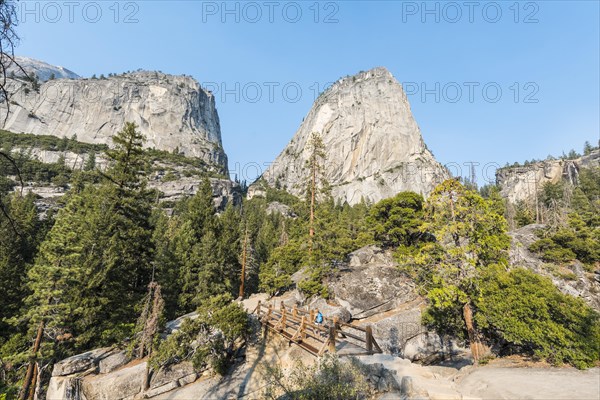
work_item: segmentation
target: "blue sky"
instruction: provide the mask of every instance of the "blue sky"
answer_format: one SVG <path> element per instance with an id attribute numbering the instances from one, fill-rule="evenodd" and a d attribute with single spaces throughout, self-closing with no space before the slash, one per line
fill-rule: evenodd
<path id="1" fill-rule="evenodd" d="M 493 178 L 494 165 L 560 154 L 574 148 L 580 151 L 585 140 L 596 142 L 600 136 L 600 9 L 598 1 L 539 1 L 535 2 L 357 1 L 302 2 L 280 1 L 233 2 L 211 1 L 119 1 L 75 2 L 21 1 L 19 5 L 21 42 L 17 53 L 69 68 L 82 76 L 139 69 L 159 70 L 174 74 L 188 74 L 215 90 L 224 143 L 232 173 L 252 181 L 257 171 L 274 159 L 292 137 L 320 90 L 338 78 L 377 66 L 386 66 L 406 88 L 414 114 L 427 144 L 439 161 L 464 174 L 469 173 L 465 163 L 476 161 L 479 184 Z"/>

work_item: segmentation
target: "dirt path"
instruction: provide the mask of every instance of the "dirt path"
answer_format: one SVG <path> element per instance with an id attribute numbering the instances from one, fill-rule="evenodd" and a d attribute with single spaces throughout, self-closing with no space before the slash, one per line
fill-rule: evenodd
<path id="1" fill-rule="evenodd" d="M 513 368 L 507 368 L 489 366 L 476 369 L 454 383 L 463 395 L 485 399 L 511 399 L 568 400 L 600 400 L 600 368 L 593 368 L 585 371 L 581 371 L 573 368 Z"/>

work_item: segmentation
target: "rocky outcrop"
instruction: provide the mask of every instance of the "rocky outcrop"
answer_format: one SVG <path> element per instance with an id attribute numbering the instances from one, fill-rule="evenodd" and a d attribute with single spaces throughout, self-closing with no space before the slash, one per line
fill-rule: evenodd
<path id="1" fill-rule="evenodd" d="M 569 295 L 583 299 L 587 304 L 599 311 L 600 311 L 600 283 L 597 279 L 597 275 L 593 273 L 587 272 L 583 264 L 577 260 L 568 265 L 558 265 L 551 263 L 545 262 L 529 250 L 529 246 L 539 239 L 535 232 L 546 227 L 545 225 L 537 224 L 532 224 L 520 228 L 513 231 L 509 232 L 512 240 L 509 255 L 511 265 L 525 267 L 539 274 L 550 278 L 556 287 L 562 292 Z"/>
<path id="2" fill-rule="evenodd" d="M 166 180 L 156 177 L 148 183 L 148 187 L 152 189 L 158 189 L 161 193 L 160 201 L 175 201 L 187 196 L 193 196 L 199 189 L 203 182 L 203 178 L 191 177 L 180 177 L 174 180 Z M 242 197 L 240 188 L 238 184 L 227 179 L 209 178 L 213 193 L 213 199 L 215 206 L 218 210 L 224 210 L 227 204 L 240 204 Z"/>
<path id="3" fill-rule="evenodd" d="M 44 82 L 53 79 L 78 79 L 82 77 L 70 70 L 60 66 L 55 66 L 42 61 L 36 60 L 28 57 L 18 56 L 14 57 L 16 63 L 11 63 L 7 68 L 7 75 L 10 76 L 21 77 L 24 75 L 23 71 L 29 75 L 30 77 L 33 73 L 40 81 Z"/>
<path id="4" fill-rule="evenodd" d="M 360 319 L 391 310 L 401 304 L 407 303 L 415 299 L 417 295 L 414 289 L 414 283 L 397 268 L 391 256 L 375 246 L 368 246 L 350 254 L 348 264 L 341 267 L 336 277 L 329 282 L 329 286 L 337 302 L 349 311 L 354 319 Z"/>
<path id="5" fill-rule="evenodd" d="M 52 372 L 52 376 L 62 376 L 71 375 L 78 372 L 81 372 L 96 368 L 103 359 L 111 355 L 113 352 L 113 348 L 101 348 L 70 357 L 55 364 Z"/>
<path id="6" fill-rule="evenodd" d="M 9 81 L 11 94 L 9 115 L 1 128 L 13 132 L 51 135 L 61 137 L 75 137 L 81 142 L 110 144 L 111 136 L 120 130 L 126 122 L 135 122 L 147 139 L 145 146 L 171 152 L 177 152 L 202 159 L 209 169 L 221 173 L 227 173 L 227 158 L 222 147 L 220 125 L 213 95 L 202 88 L 196 80 L 187 76 L 176 76 L 155 72 L 139 71 L 100 79 L 55 79 L 41 83 L 37 91 L 25 80 L 17 78 Z M 0 112 L 6 112 L 6 103 L 1 103 Z"/>
<path id="7" fill-rule="evenodd" d="M 307 170 L 306 163 L 309 157 L 308 140 L 313 132 L 318 132 L 322 137 L 326 154 L 325 177 L 331 185 L 334 198 L 354 205 L 363 199 L 375 202 L 394 195 L 401 191 L 413 191 L 427 195 L 438 184 L 449 177 L 448 171 L 437 162 L 423 141 L 419 128 L 412 115 L 407 98 L 400 83 L 384 68 L 376 68 L 340 80 L 319 96 L 298 130 L 290 142 L 263 175 L 261 181 L 271 186 L 277 185 L 296 195 L 301 195 L 306 187 Z M 252 189 L 249 194 L 260 195 L 261 189 Z"/>
<path id="8" fill-rule="evenodd" d="M 175 180 L 162 180 L 159 176 L 154 176 L 154 178 L 148 182 L 148 189 L 157 189 L 160 193 L 159 201 L 176 201 L 186 196 L 193 196 L 199 189 L 203 182 L 203 178 L 190 178 L 182 177 Z M 35 182 L 25 182 L 23 189 L 23 193 L 27 193 L 31 192 L 37 195 L 36 205 L 42 214 L 53 208 L 62 207 L 58 199 L 67 193 L 68 188 L 49 184 L 39 184 Z M 217 210 L 222 211 L 230 203 L 236 205 L 240 204 L 242 198 L 241 191 L 238 184 L 227 179 L 209 178 L 213 193 L 213 201 Z M 20 186 L 16 186 L 14 190 L 21 190 Z"/>
<path id="9" fill-rule="evenodd" d="M 336 276 L 327 282 L 334 299 L 327 302 L 321 299 L 312 303 L 329 314 L 348 319 L 345 313 L 349 313 L 354 324 L 361 326 L 371 326 L 375 339 L 385 353 L 428 364 L 464 353 L 463 349 L 451 338 L 442 338 L 422 325 L 422 311 L 426 306 L 425 300 L 417 294 L 414 282 L 401 272 L 390 253 L 370 244 L 350 254 L 347 263 L 341 266 Z"/>
<path id="10" fill-rule="evenodd" d="M 278 214 L 284 217 L 289 218 L 296 218 L 297 216 L 291 207 L 282 203 L 276 201 L 272 201 L 274 202 L 269 203 L 266 209 L 266 213 L 270 215 L 271 214 Z"/>
<path id="11" fill-rule="evenodd" d="M 501 188 L 501 195 L 505 198 L 514 203 L 521 201 L 533 201 L 535 197 L 536 193 L 540 191 L 545 183 L 556 183 L 563 181 L 573 184 L 577 184 L 579 172 L 580 168 L 587 168 L 600 167 L 600 150 L 594 150 L 589 154 L 573 160 L 547 160 L 530 164 L 526 166 L 509 167 L 498 169 L 496 173 L 496 182 Z"/>
<path id="12" fill-rule="evenodd" d="M 180 165 L 170 162 L 154 161 L 151 166 L 151 171 L 148 175 L 148 188 L 158 190 L 160 194 L 159 201 L 176 201 L 186 196 L 193 196 L 202 185 L 206 171 L 200 166 Z M 13 153 L 22 152 L 32 158 L 46 164 L 52 164 L 62 160 L 67 167 L 73 171 L 83 170 L 90 154 L 85 152 L 81 152 L 50 150 L 34 147 L 13 149 Z M 35 203 L 42 212 L 57 206 L 57 200 L 67 192 L 68 186 L 59 186 L 44 182 L 25 182 L 23 193 L 31 192 L 36 194 L 39 198 Z M 215 206 L 219 210 L 224 210 L 227 204 L 240 204 L 242 196 L 241 189 L 238 183 L 222 178 L 208 178 L 211 184 Z M 102 154 L 95 154 L 95 168 L 104 171 L 108 166 L 108 159 Z M 21 190 L 20 185 L 16 185 L 15 190 Z"/>

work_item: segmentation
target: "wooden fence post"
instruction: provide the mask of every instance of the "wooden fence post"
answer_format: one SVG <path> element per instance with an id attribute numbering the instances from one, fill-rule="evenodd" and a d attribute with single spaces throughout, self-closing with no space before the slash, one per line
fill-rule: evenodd
<path id="1" fill-rule="evenodd" d="M 261 308 L 261 300 L 258 300 L 257 306 L 255 310 L 255 313 L 259 316 L 260 316 Z"/>
<path id="2" fill-rule="evenodd" d="M 282 308 L 282 315 L 281 322 L 280 331 L 284 331 L 286 328 L 286 309 L 284 308 Z"/>
<path id="3" fill-rule="evenodd" d="M 331 353 L 335 353 L 336 351 L 336 321 L 334 318 L 334 322 L 331 327 L 330 325 L 329 338 L 329 352 Z"/>
<path id="4" fill-rule="evenodd" d="M 295 303 L 292 310 L 292 313 L 293 317 L 297 317 L 297 306 Z"/>
<path id="5" fill-rule="evenodd" d="M 370 325 L 369 325 L 365 327 L 366 333 L 366 345 L 368 354 L 373 354 L 373 342 L 372 329 Z"/>
<path id="6" fill-rule="evenodd" d="M 264 318 L 264 320 L 268 323 L 271 316 L 272 310 L 272 306 L 270 303 L 268 306 L 267 312 Z"/>

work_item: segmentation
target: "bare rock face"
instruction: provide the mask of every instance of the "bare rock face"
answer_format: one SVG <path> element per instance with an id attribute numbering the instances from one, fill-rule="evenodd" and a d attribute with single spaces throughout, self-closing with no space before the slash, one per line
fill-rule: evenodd
<path id="1" fill-rule="evenodd" d="M 270 215 L 273 214 L 278 214 L 284 217 L 289 218 L 296 218 L 297 216 L 291 207 L 276 201 L 272 201 L 274 202 L 269 203 L 265 212 Z"/>
<path id="2" fill-rule="evenodd" d="M 102 359 L 107 357 L 112 354 L 113 349 L 109 347 L 105 348 L 101 348 L 70 357 L 55 364 L 53 369 L 52 376 L 64 376 L 88 370 L 94 368 L 96 368 Z"/>
<path id="3" fill-rule="evenodd" d="M 547 160 L 534 163 L 526 166 L 510 167 L 498 169 L 496 173 L 496 181 L 501 189 L 501 195 L 505 198 L 514 203 L 520 201 L 532 201 L 545 183 L 557 183 L 561 181 L 565 181 L 575 185 L 578 181 L 579 170 L 582 168 L 596 168 L 600 167 L 600 150 L 595 150 L 589 154 L 573 160 Z"/>
<path id="4" fill-rule="evenodd" d="M 417 294 L 414 288 L 414 283 L 398 270 L 390 256 L 375 246 L 368 246 L 350 254 L 350 263 L 345 267 L 341 268 L 337 277 L 328 283 L 331 288 L 337 302 L 348 310 L 354 319 L 361 319 L 394 309 L 397 305 L 409 302 L 416 298 Z"/>
<path id="5" fill-rule="evenodd" d="M 30 77 L 33 73 L 40 81 L 44 82 L 53 79 L 77 79 L 82 78 L 74 72 L 61 66 L 55 66 L 42 61 L 37 60 L 27 57 L 19 56 L 15 56 L 16 63 L 11 63 L 7 69 L 7 75 L 19 77 L 24 75 L 23 72 L 24 70 Z"/>
<path id="6" fill-rule="evenodd" d="M 377 68 L 340 80 L 318 98 L 291 141 L 264 174 L 262 178 L 270 186 L 278 185 L 297 196 L 303 193 L 308 172 L 306 167 L 309 151 L 307 144 L 313 132 L 318 132 L 323 140 L 326 154 L 325 177 L 332 186 L 332 193 L 335 199 L 355 205 L 363 199 L 375 202 L 394 195 L 401 191 L 413 191 L 426 195 L 438 184 L 450 176 L 447 170 L 437 162 L 423 141 L 419 128 L 412 115 L 407 98 L 401 86 L 386 68 Z M 257 194 L 254 189 L 248 193 Z"/>
<path id="7" fill-rule="evenodd" d="M 125 122 L 134 122 L 147 139 L 145 146 L 171 152 L 175 151 L 185 155 L 202 159 L 213 172 L 227 173 L 227 157 L 222 147 L 220 125 L 213 95 L 201 87 L 192 77 L 168 75 L 156 72 L 139 71 L 100 79 L 56 79 L 42 82 L 37 90 L 28 82 L 18 77 L 9 81 L 11 94 L 9 115 L 2 129 L 18 133 L 46 134 L 61 137 L 75 137 L 81 142 L 110 144 L 111 136 L 123 128 Z M 6 112 L 6 102 L 0 104 L 0 112 Z"/>
<path id="8" fill-rule="evenodd" d="M 600 312 L 600 282 L 597 274 L 586 271 L 583 264 L 576 260 L 567 267 L 545 262 L 529 250 L 528 247 L 538 239 L 536 231 L 545 227 L 545 225 L 537 224 L 531 224 L 509 232 L 512 240 L 509 255 L 511 265 L 523 267 L 527 268 L 541 275 L 548 277 L 561 292 L 565 294 L 580 298 L 596 310 Z"/>

